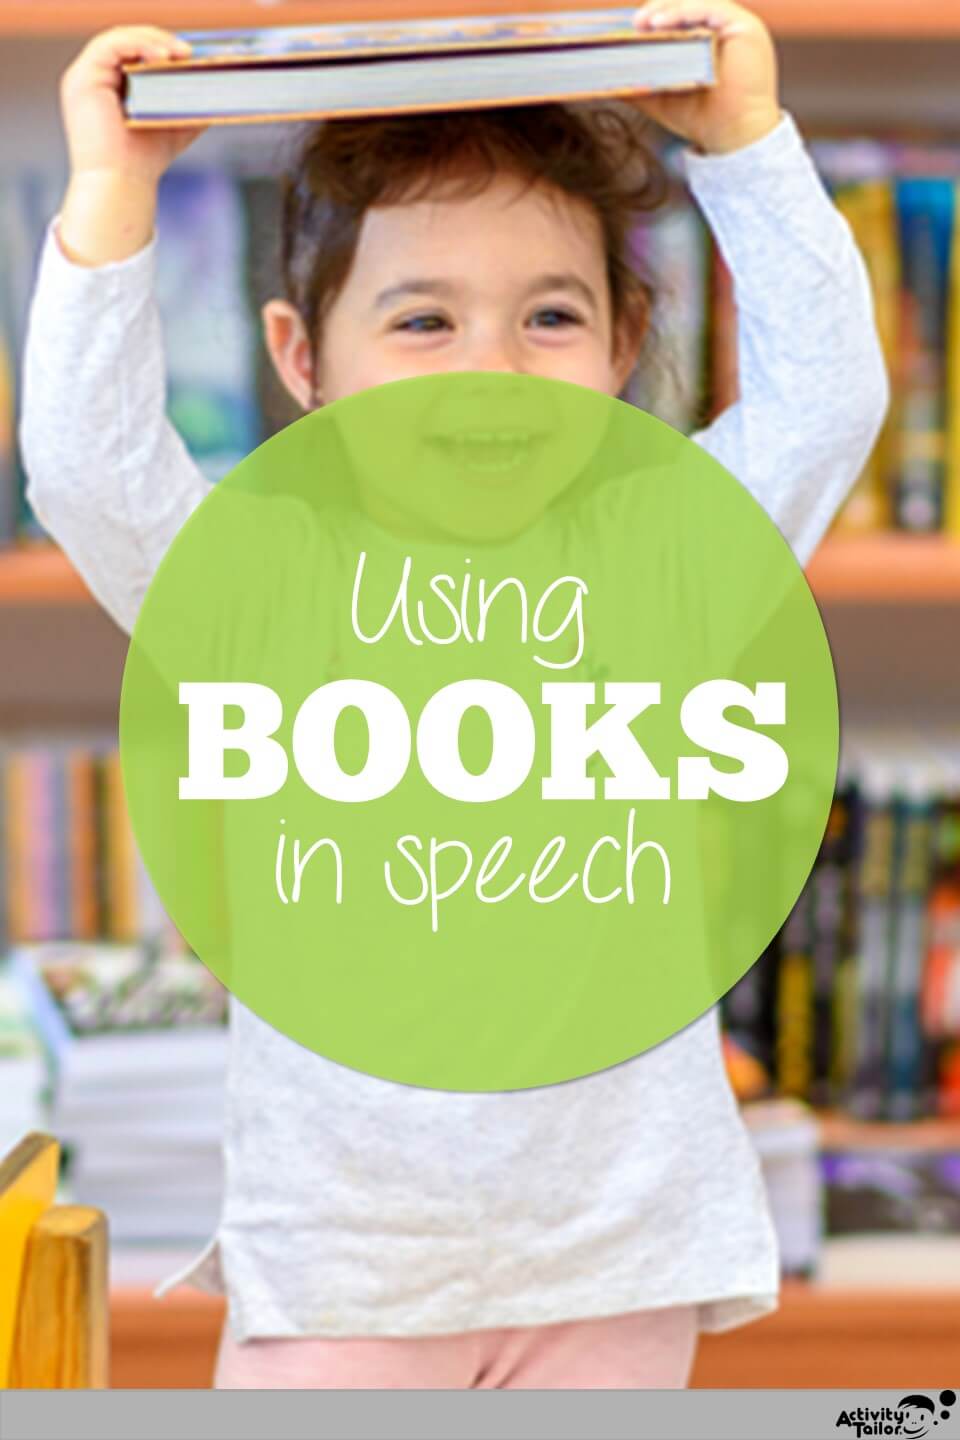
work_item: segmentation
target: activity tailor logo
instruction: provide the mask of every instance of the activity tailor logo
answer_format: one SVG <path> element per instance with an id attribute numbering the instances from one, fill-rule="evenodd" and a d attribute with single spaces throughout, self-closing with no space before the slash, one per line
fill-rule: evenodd
<path id="1" fill-rule="evenodd" d="M 878 1407 L 860 1406 L 841 1412 L 836 1421 L 837 1428 L 850 1431 L 858 1436 L 889 1436 L 920 1437 L 931 1435 L 940 1423 L 954 1418 L 957 1396 L 953 1389 L 945 1389 L 932 1396 L 921 1393 L 909 1393 L 902 1397 L 895 1406 L 882 1406 Z M 948 1434 L 952 1431 L 947 1428 L 941 1433 Z"/>
<path id="2" fill-rule="evenodd" d="M 800 569 L 776 527 L 744 487 L 698 446 L 643 412 L 590 389 L 525 376 L 455 374 L 395 382 L 321 408 L 265 443 L 215 488 L 184 525 L 153 580 L 134 629 L 121 691 L 120 742 L 128 802 L 143 857 L 172 918 L 203 960 L 247 1007 L 302 1045 L 372 1075 L 440 1089 L 505 1090 L 560 1082 L 631 1058 L 696 1020 L 755 962 L 791 909 L 815 860 L 832 800 L 838 749 L 837 687 L 822 622 Z"/>

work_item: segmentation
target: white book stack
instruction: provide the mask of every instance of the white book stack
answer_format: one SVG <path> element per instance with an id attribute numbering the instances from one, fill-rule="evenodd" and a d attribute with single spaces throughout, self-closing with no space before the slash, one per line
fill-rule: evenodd
<path id="1" fill-rule="evenodd" d="M 169 953 L 153 955 L 144 947 L 66 942 L 17 947 L 12 962 L 43 1040 L 51 1070 L 51 1098 L 47 1126 L 67 1150 L 67 1182 L 71 1199 L 105 1210 L 114 1240 L 177 1241 L 204 1238 L 216 1227 L 221 1197 L 221 1140 L 227 1040 L 225 992 L 193 956 Z"/>
<path id="2" fill-rule="evenodd" d="M 42 1128 L 44 1122 L 43 1095 L 46 1073 L 43 1052 L 31 1022 L 27 1005 L 6 964 L 0 964 L 0 1157 L 6 1154 L 30 1131 Z"/>
<path id="3" fill-rule="evenodd" d="M 759 1156 L 779 1245 L 782 1272 L 793 1275 L 814 1275 L 818 1270 L 822 1255 L 824 1220 L 823 1186 L 819 1155 L 819 1129 L 815 1114 L 801 1101 L 785 1098 L 748 1103 L 742 1107 L 742 1113 Z"/>

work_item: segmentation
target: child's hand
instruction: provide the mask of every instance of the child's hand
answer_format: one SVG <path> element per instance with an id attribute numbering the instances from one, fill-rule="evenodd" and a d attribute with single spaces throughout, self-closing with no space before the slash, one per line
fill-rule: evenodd
<path id="1" fill-rule="evenodd" d="M 636 13 L 634 22 L 639 32 L 700 27 L 712 29 L 717 35 L 717 72 L 715 85 L 698 91 L 639 97 L 634 103 L 659 124 L 709 153 L 721 153 L 741 148 L 770 132 L 782 118 L 777 96 L 777 67 L 773 41 L 765 23 L 734 0 L 647 0 Z"/>
<path id="2" fill-rule="evenodd" d="M 156 27 L 137 26 L 111 29 L 92 38 L 63 75 L 60 88 L 61 106 L 70 160 L 70 183 L 61 213 L 59 236 L 63 250 L 78 263 L 95 265 L 124 258 L 142 247 L 152 235 L 158 181 L 171 163 L 201 132 L 201 128 L 132 130 L 126 126 L 122 104 L 123 62 L 184 58 L 190 54 L 190 44 Z"/>
<path id="3" fill-rule="evenodd" d="M 122 65 L 126 62 L 187 58 L 191 45 L 172 34 L 152 26 L 115 28 L 99 34 L 89 42 L 65 72 L 60 85 L 61 106 L 73 175 L 91 171 L 114 170 L 156 183 L 170 163 L 201 132 L 197 129 L 133 130 L 126 126 L 122 105 L 123 78 Z"/>

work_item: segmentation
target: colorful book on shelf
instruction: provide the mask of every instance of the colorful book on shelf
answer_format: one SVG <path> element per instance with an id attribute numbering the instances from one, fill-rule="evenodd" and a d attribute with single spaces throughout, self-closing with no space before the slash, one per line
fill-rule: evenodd
<path id="1" fill-rule="evenodd" d="M 711 84 L 714 78 L 714 38 L 706 28 L 640 33 L 633 24 L 634 9 L 618 9 L 384 22 L 365 22 L 213 32 L 182 32 L 193 48 L 187 58 L 163 62 L 139 62 L 126 67 L 125 108 L 129 123 L 136 126 L 314 118 L 380 113 L 417 112 L 491 104 L 524 103 L 688 89 Z"/>
<path id="2" fill-rule="evenodd" d="M 922 1023 L 928 1040 L 923 1069 L 924 1108 L 928 1112 L 960 1117 L 960 796 L 953 795 L 940 805 L 934 830 L 931 887 L 928 904 L 928 940 L 921 997 Z"/>
<path id="3" fill-rule="evenodd" d="M 947 400 L 947 447 L 945 513 L 945 530 L 955 539 L 960 540 L 960 199 L 955 204 L 953 230 L 950 256 L 949 293 L 947 324 L 947 361 L 946 378 Z"/>
<path id="4" fill-rule="evenodd" d="M 854 841 L 853 797 L 846 787 L 835 793 L 820 851 L 809 880 L 811 944 L 812 1071 L 808 1097 L 817 1106 L 830 1105 L 834 1098 L 836 1052 L 840 1049 L 842 1020 L 840 979 L 849 941 L 850 911 L 850 865 Z"/>
<path id="5" fill-rule="evenodd" d="M 846 1103 L 852 1113 L 863 1119 L 880 1119 L 884 1112 L 887 1076 L 886 1063 L 890 999 L 889 982 L 897 841 L 892 778 L 878 765 L 869 774 L 861 796 L 861 843 L 857 870 L 858 904 L 857 1018 L 854 1067 Z"/>
<path id="6" fill-rule="evenodd" d="M 900 254 L 893 180 L 881 177 L 835 186 L 833 198 L 840 212 L 848 222 L 866 264 L 871 285 L 875 322 L 888 374 L 893 374 L 897 361 L 900 295 Z M 892 521 L 892 495 L 896 464 L 897 408 L 892 399 L 884 425 L 858 480 L 838 516 L 836 526 L 838 532 L 876 531 L 888 528 Z"/>
<path id="7" fill-rule="evenodd" d="M 895 514 L 900 527 L 913 531 L 933 531 L 942 527 L 946 478 L 946 321 L 951 242 L 954 234 L 955 182 L 943 176 L 907 175 L 897 181 L 902 277 L 901 317 L 898 344 L 901 419 Z"/>
<path id="8" fill-rule="evenodd" d="M 922 1114 L 923 1098 L 924 1038 L 920 1022 L 924 964 L 927 948 L 928 899 L 932 881 L 935 798 L 919 773 L 916 785 L 909 787 L 898 803 L 898 850 L 893 897 L 889 1027 L 887 1045 L 888 1080 L 886 1114 L 892 1121 L 910 1120 Z"/>
<path id="9" fill-rule="evenodd" d="M 813 1081 L 813 939 L 811 917 L 811 889 L 807 884 L 781 930 L 776 999 L 777 1022 L 775 1075 L 778 1090 L 787 1097 L 807 1098 Z"/>

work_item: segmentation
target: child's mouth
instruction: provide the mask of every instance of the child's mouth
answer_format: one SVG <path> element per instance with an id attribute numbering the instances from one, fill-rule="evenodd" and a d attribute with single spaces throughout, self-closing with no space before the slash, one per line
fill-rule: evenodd
<path id="1" fill-rule="evenodd" d="M 437 446 L 458 468 L 467 470 L 479 477 L 490 480 L 508 476 L 513 471 L 528 462 L 540 437 L 529 431 L 475 430 L 446 435 L 435 434 L 428 437 L 428 443 Z"/>

